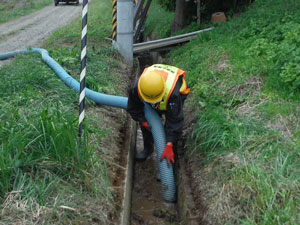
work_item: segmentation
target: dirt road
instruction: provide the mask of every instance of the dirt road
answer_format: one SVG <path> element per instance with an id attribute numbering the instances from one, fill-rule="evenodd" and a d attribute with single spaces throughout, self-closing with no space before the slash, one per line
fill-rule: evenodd
<path id="1" fill-rule="evenodd" d="M 71 22 L 73 18 L 81 14 L 82 5 L 80 0 L 80 5 L 67 5 L 62 3 L 55 7 L 54 4 L 46 7 L 41 10 L 20 18 L 14 21 L 9 22 L 5 24 L 0 25 L 0 54 L 3 53 L 18 50 L 22 50 L 28 47 L 39 47 L 44 40 L 55 30 Z M 0 62 L 0 67 L 4 62 Z"/>

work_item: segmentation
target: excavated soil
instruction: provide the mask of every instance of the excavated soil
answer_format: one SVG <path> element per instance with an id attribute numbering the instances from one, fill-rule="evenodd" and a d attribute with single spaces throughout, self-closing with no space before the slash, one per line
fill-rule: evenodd
<path id="1" fill-rule="evenodd" d="M 163 201 L 161 193 L 161 183 L 156 179 L 157 169 L 156 154 L 154 153 L 144 161 L 135 161 L 134 182 L 132 194 L 132 204 L 131 225 L 168 225 L 170 224 L 175 225 L 179 225 L 179 217 L 177 211 L 176 204 L 171 203 L 167 203 Z M 141 130 L 139 129 L 137 132 L 137 138 L 136 145 L 137 151 L 141 151 L 143 148 L 143 143 Z"/>

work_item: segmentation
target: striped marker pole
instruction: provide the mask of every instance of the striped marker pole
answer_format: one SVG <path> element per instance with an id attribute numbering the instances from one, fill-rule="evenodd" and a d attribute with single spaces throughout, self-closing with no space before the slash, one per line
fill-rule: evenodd
<path id="1" fill-rule="evenodd" d="M 116 41 L 117 31 L 117 0 L 113 0 L 112 18 L 112 38 L 115 42 Z"/>
<path id="2" fill-rule="evenodd" d="M 84 111 L 85 103 L 85 85 L 86 65 L 86 54 L 87 34 L 87 22 L 88 4 L 88 0 L 83 0 L 82 19 L 82 27 L 81 46 L 81 64 L 80 83 L 80 90 L 79 109 L 79 129 L 78 136 L 81 137 L 83 129 L 83 122 L 85 115 L 85 109 Z"/>

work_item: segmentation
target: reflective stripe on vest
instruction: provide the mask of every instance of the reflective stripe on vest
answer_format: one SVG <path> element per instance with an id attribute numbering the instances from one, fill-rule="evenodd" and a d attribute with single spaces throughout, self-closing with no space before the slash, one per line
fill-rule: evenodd
<path id="1" fill-rule="evenodd" d="M 184 76 L 182 78 L 183 83 L 180 89 L 180 93 L 183 94 L 187 94 L 191 91 L 190 90 L 187 86 L 186 82 L 184 78 L 186 73 L 182 70 L 178 68 L 172 66 L 161 64 L 155 64 L 145 69 L 143 73 L 146 73 L 152 71 L 156 71 L 160 73 L 164 79 L 166 83 L 166 91 L 162 101 L 160 103 L 158 107 L 159 110 L 166 110 L 167 108 L 168 101 L 174 89 L 178 79 L 180 76 Z"/>

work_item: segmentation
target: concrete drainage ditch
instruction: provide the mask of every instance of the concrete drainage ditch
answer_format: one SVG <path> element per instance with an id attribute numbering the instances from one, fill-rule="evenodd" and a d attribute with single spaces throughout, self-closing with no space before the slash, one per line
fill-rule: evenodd
<path id="1" fill-rule="evenodd" d="M 120 224 L 124 225 L 195 225 L 202 224 L 200 216 L 195 214 L 195 207 L 189 183 L 190 181 L 188 176 L 186 173 L 185 162 L 183 157 L 179 159 L 175 166 L 177 193 L 177 202 L 174 204 L 164 202 L 161 193 L 161 186 L 160 182 L 156 180 L 157 163 L 154 154 L 145 161 L 140 162 L 135 160 L 135 150 L 143 147 L 142 135 L 137 125 L 133 120 L 129 119 L 129 120 L 126 130 L 130 134 L 126 134 L 124 139 L 123 160 L 124 172 L 125 177 L 123 182 L 124 188 L 118 190 L 123 190 L 123 198 L 120 206 L 122 207 Z M 140 74 L 146 66 L 153 64 L 152 58 L 148 55 L 138 59 L 138 65 L 137 74 Z"/>

